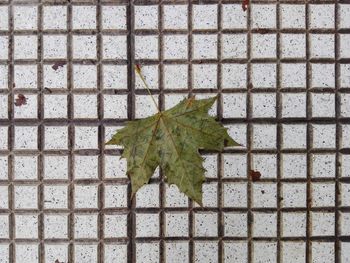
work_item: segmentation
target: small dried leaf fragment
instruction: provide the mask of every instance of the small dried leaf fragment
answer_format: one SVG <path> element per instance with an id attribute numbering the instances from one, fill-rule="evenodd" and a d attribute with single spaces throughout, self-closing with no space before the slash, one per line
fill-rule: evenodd
<path id="1" fill-rule="evenodd" d="M 168 184 L 175 184 L 179 189 L 196 202 L 201 205 L 202 203 L 202 185 L 205 179 L 204 173 L 203 160 L 198 150 L 201 149 L 220 151 L 226 146 L 239 146 L 229 135 L 226 128 L 213 117 L 207 114 L 209 110 L 215 102 L 216 97 L 212 98 L 197 100 L 193 98 L 185 99 L 171 109 L 159 112 L 152 116 L 144 119 L 128 122 L 126 126 L 118 131 L 107 144 L 124 146 L 122 157 L 127 159 L 127 173 L 131 181 L 133 195 L 144 185 L 148 183 L 155 170 L 159 165 L 164 172 Z"/>
<path id="2" fill-rule="evenodd" d="M 18 94 L 16 99 L 15 100 L 14 104 L 16 105 L 14 106 L 19 106 L 19 107 L 23 105 L 26 105 L 27 103 L 27 98 L 22 94 Z"/>
<path id="3" fill-rule="evenodd" d="M 259 181 L 261 177 L 261 173 L 258 171 L 250 170 L 249 173 L 249 175 L 253 182 Z"/>
<path id="4" fill-rule="evenodd" d="M 248 8 L 249 4 L 249 0 L 243 0 L 242 3 L 242 7 L 243 11 L 246 11 Z"/>
<path id="5" fill-rule="evenodd" d="M 56 61 L 52 67 L 52 69 L 56 70 L 54 71 L 58 70 L 59 67 L 62 67 L 67 64 L 65 61 Z"/>

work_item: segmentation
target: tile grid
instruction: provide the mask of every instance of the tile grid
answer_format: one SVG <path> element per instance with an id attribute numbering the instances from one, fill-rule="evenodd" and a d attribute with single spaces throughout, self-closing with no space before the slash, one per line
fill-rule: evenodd
<path id="1" fill-rule="evenodd" d="M 306 60 L 307 66 L 307 91 L 308 101 L 307 114 L 308 140 L 307 146 L 308 166 L 308 206 L 306 211 L 308 216 L 306 244 L 307 242 L 307 261 L 311 261 L 311 240 L 324 240 L 317 237 L 312 237 L 311 216 L 311 211 L 324 211 L 324 208 L 314 208 L 311 204 L 312 195 L 311 190 L 312 183 L 319 180 L 311 179 L 312 159 L 312 154 L 328 152 L 336 154 L 336 159 L 338 164 L 340 157 L 341 128 L 340 121 L 340 103 L 336 103 L 336 125 L 337 129 L 336 150 L 312 150 L 312 123 L 314 123 L 312 115 L 311 88 L 311 62 L 319 62 L 310 58 L 309 33 L 313 31 L 309 28 L 309 13 L 306 17 L 307 25 L 307 56 Z M 68 34 L 68 62 L 69 116 L 69 125 L 70 191 L 70 229 L 69 233 L 70 239 L 70 262 L 73 262 L 74 255 L 73 246 L 74 231 L 73 227 L 74 217 L 74 176 L 73 172 L 74 156 L 74 124 L 80 122 L 73 119 L 72 76 L 71 41 L 72 33 L 71 26 L 72 20 L 71 9 L 72 5 L 68 2 L 68 19 L 69 23 Z M 39 228 L 40 252 L 40 257 L 44 257 L 43 242 L 43 193 L 42 189 L 43 179 L 43 149 L 44 141 L 43 98 L 42 69 L 43 65 L 42 50 L 42 31 L 41 27 L 42 9 L 41 4 L 39 8 L 38 53 L 39 67 L 38 81 L 40 90 L 38 108 L 39 138 L 38 142 L 39 156 L 39 202 L 40 224 Z M 14 228 L 13 179 L 14 115 L 12 99 L 13 95 L 13 43 L 13 22 L 10 22 L 9 80 L 10 100 L 8 104 L 10 112 L 9 144 L 10 154 L 9 176 L 10 208 L 11 212 L 10 221 L 11 257 L 14 258 Z M 248 158 L 247 170 L 250 170 L 253 153 L 277 153 L 278 168 L 277 179 L 271 182 L 277 182 L 277 199 L 280 195 L 282 182 L 281 175 L 281 153 L 294 151 L 282 150 L 279 142 L 276 150 L 252 150 L 252 144 L 253 124 L 260 122 L 251 116 L 252 112 L 251 96 L 253 92 L 248 87 L 247 113 L 248 119 L 243 121 L 248 123 L 248 142 L 247 146 Z M 222 207 L 222 197 L 220 191 L 222 182 L 227 182 L 231 180 L 222 178 L 222 158 L 220 154 L 218 158 L 219 189 L 218 187 L 219 204 L 217 209 L 206 208 L 202 211 L 218 211 L 219 222 L 218 226 L 219 254 L 219 262 L 224 255 L 220 252 L 223 248 L 223 232 L 222 213 L 231 209 Z M 103 256 L 103 231 L 104 223 L 102 198 L 104 194 L 103 161 L 100 157 L 99 162 L 99 217 L 99 257 L 101 262 Z M 133 51 L 128 51 L 129 64 L 128 85 L 129 92 L 128 115 L 131 120 L 135 115 L 135 77 L 133 72 L 134 56 Z M 128 252 L 130 262 L 136 262 L 135 245 L 136 234 L 135 229 L 135 199 L 132 203 L 128 200 L 128 206 L 131 210 L 128 222 L 128 235 L 130 242 Z M 160 256 L 163 260 L 165 256 L 165 223 L 164 214 L 166 210 L 164 206 L 164 184 L 160 180 Z M 103 121 L 103 103 L 101 89 L 101 37 L 100 26 L 101 20 L 99 16 L 97 25 L 98 39 L 98 70 L 99 74 L 98 121 Z M 163 33 L 162 22 L 159 22 L 159 39 L 160 47 L 159 51 L 160 65 L 159 73 L 160 91 L 160 105 L 164 106 L 163 68 Z M 336 194 L 336 214 L 335 237 L 326 237 L 325 240 L 335 240 L 336 256 L 335 260 L 339 260 L 341 251 L 340 250 L 339 227 L 340 203 L 339 196 Z M 339 39 L 336 15 L 336 39 L 335 43 L 336 57 L 336 102 L 339 102 L 339 69 L 340 65 L 339 58 Z M 194 256 L 194 228 L 194 213 L 201 210 L 190 205 L 190 254 L 193 260 Z M 276 211 L 273 209 L 260 209 L 253 208 L 252 191 L 252 185 L 248 180 L 248 213 L 251 221 L 253 211 Z M 134 36 L 133 25 L 133 3 L 129 5 L 128 25 L 129 33 L 128 42 L 133 47 Z M 189 90 L 192 94 L 192 55 L 191 51 L 192 43 L 191 39 L 192 29 L 190 28 L 188 49 L 190 62 L 189 69 Z M 281 132 L 281 124 L 287 122 L 281 118 L 280 107 L 277 107 L 277 141 L 282 143 Z M 248 233 L 249 253 L 249 262 L 252 262 L 253 242 L 261 238 L 253 238 L 251 225 L 250 224 Z M 251 72 L 250 46 L 251 29 L 248 28 L 248 70 L 247 77 L 250 84 Z M 104 152 L 104 128 L 101 124 L 99 131 L 100 154 Z M 280 237 L 281 225 L 278 222 L 278 256 L 280 261 L 281 240 L 287 240 Z M 219 28 L 218 50 L 219 72 L 221 68 L 220 46 L 221 28 Z M 336 190 L 340 190 L 340 172 L 338 166 L 336 172 Z M 279 44 L 277 44 L 277 75 L 280 76 Z M 277 78 L 277 105 L 280 105 L 280 87 L 279 78 Z M 277 208 L 278 218 L 281 218 L 281 213 L 289 210 L 281 208 L 278 198 Z M 334 119 L 316 119 L 315 123 L 324 123 L 333 122 Z M 218 92 L 222 92 L 220 74 L 218 74 Z M 222 119 L 222 106 L 220 102 L 218 106 L 219 118 Z M 189 24 L 191 25 L 192 8 L 189 4 Z M 280 32 L 278 18 L 277 23 L 277 39 L 278 43 Z M 161 21 L 163 4 L 158 7 Z M 220 25 L 220 8 L 219 4 L 218 20 Z M 226 152 L 243 152 L 239 150 L 229 150 Z M 19 124 L 24 124 L 29 122 L 18 121 Z M 325 178 L 323 182 L 334 181 Z M 250 11 L 248 11 L 248 21 L 250 21 Z M 274 123 L 274 119 L 265 121 Z M 10 14 L 12 13 L 12 7 L 10 3 Z M 342 120 L 346 124 L 349 120 Z M 9 15 L 12 21 L 13 15 Z M 130 185 L 128 189 L 130 197 Z M 307 3 L 307 14 L 309 8 Z M 178 209 L 171 209 L 172 212 Z M 298 179 L 292 181 L 299 182 Z"/>

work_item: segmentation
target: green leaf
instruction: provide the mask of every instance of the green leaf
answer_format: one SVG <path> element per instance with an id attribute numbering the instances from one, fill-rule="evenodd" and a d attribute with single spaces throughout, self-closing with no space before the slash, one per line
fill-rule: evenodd
<path id="1" fill-rule="evenodd" d="M 168 184 L 175 184 L 184 193 L 199 204 L 202 205 L 202 185 L 205 179 L 203 164 L 203 159 L 197 150 L 201 149 L 221 151 L 226 146 L 239 146 L 228 134 L 226 129 L 212 117 L 207 114 L 209 110 L 215 102 L 216 97 L 207 99 L 197 100 L 193 98 L 183 100 L 176 106 L 168 110 L 160 112 L 150 117 L 144 119 L 128 122 L 126 126 L 117 132 L 107 144 L 118 145 L 124 146 L 122 157 L 127 159 L 127 172 L 132 184 L 132 196 L 136 193 L 139 188 L 148 183 L 156 168 L 160 166 L 165 173 Z"/>

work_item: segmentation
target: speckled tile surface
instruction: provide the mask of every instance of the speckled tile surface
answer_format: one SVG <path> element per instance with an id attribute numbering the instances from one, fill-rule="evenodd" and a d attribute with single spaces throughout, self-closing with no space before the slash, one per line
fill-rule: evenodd
<path id="1" fill-rule="evenodd" d="M 350 3 L 346 1 L 318 1 L 280 0 L 252 1 L 247 11 L 243 11 L 241 1 L 226 0 L 194 1 L 92 0 L 0 0 L 0 263 L 99 263 L 154 263 L 158 262 L 239 263 L 303 263 L 350 263 L 350 13 Z M 155 113 L 151 98 L 133 69 L 135 64 L 140 64 L 145 78 L 161 108 L 168 109 L 189 95 L 204 98 L 219 94 L 218 100 L 210 112 L 228 128 L 230 135 L 243 146 L 225 149 L 222 153 L 203 151 L 207 179 L 203 186 L 203 207 L 198 206 L 172 186 L 165 185 L 163 172 L 157 170 L 148 186 L 143 186 L 132 201 L 130 183 L 126 175 L 126 160 L 120 160 L 121 147 L 103 145 L 128 120 L 145 117 Z M 253 182 L 249 170 L 261 171 L 261 181 Z"/>

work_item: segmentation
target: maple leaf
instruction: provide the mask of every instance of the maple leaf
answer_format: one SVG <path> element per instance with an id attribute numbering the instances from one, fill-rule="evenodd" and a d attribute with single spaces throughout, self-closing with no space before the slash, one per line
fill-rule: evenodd
<path id="1" fill-rule="evenodd" d="M 228 134 L 226 129 L 212 117 L 207 113 L 217 98 L 213 98 L 197 100 L 194 98 L 185 99 L 171 109 L 164 111 L 160 111 L 156 114 L 150 117 L 139 120 L 127 122 L 126 126 L 117 132 L 107 144 L 112 145 L 121 145 L 125 147 L 121 158 L 127 158 L 127 173 L 131 181 L 132 187 L 132 196 L 136 193 L 139 188 L 148 183 L 156 168 L 160 166 L 165 173 L 168 184 L 175 184 L 184 193 L 199 204 L 202 205 L 202 185 L 205 179 L 204 173 L 203 160 L 198 150 L 201 149 L 221 151 L 226 146 L 239 146 Z"/>

